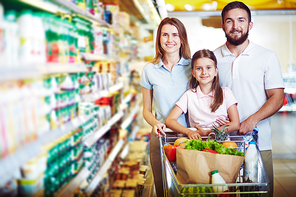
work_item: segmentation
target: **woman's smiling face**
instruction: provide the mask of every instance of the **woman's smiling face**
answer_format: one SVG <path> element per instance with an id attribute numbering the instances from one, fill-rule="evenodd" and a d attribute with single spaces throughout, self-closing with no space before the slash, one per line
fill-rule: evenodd
<path id="1" fill-rule="evenodd" d="M 168 24 L 166 24 L 162 27 L 160 39 L 161 46 L 166 53 L 175 53 L 179 54 L 180 46 L 181 48 L 181 43 L 178 30 L 175 26 Z"/>

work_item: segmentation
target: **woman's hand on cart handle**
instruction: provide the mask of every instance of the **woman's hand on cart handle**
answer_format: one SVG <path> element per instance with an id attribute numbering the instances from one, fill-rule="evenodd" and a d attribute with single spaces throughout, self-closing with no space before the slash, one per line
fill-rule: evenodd
<path id="1" fill-rule="evenodd" d="M 155 136 L 158 137 L 165 136 L 166 134 L 165 135 L 166 125 L 162 123 L 160 123 L 158 124 L 153 127 L 154 133 Z"/>

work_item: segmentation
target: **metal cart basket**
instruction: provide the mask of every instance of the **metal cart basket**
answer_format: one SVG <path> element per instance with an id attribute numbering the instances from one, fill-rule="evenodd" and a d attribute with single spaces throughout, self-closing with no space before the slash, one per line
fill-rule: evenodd
<path id="1" fill-rule="evenodd" d="M 258 183 L 245 183 L 243 180 L 244 168 L 243 164 L 239 172 L 236 183 L 220 184 L 181 184 L 178 180 L 174 170 L 177 166 L 172 166 L 173 163 L 168 160 L 163 148 L 166 142 L 168 144 L 173 144 L 178 137 L 176 134 L 170 136 L 167 135 L 166 139 L 162 138 L 159 139 L 160 147 L 161 158 L 162 172 L 164 191 L 164 196 L 178 197 L 181 196 L 197 196 L 195 197 L 215 196 L 224 197 L 229 196 L 233 197 L 242 196 L 261 196 L 269 192 L 268 179 L 260 151 L 259 150 L 258 173 Z M 243 136 L 229 136 L 230 140 L 237 143 L 239 146 L 243 145 L 245 151 L 245 145 Z M 228 192 L 216 193 L 214 192 L 213 187 L 223 187 L 228 188 Z M 205 137 L 201 140 L 206 140 L 209 138 Z M 216 141 L 221 143 L 224 141 Z"/>

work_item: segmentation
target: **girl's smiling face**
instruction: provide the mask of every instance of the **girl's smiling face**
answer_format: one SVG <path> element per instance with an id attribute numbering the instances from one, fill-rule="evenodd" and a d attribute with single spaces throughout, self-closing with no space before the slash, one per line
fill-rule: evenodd
<path id="1" fill-rule="evenodd" d="M 160 38 L 161 47 L 163 48 L 165 52 L 169 53 L 173 53 L 177 52 L 179 55 L 180 46 L 181 48 L 181 43 L 178 30 L 175 26 L 168 24 L 167 24 L 162 27 Z"/>
<path id="2" fill-rule="evenodd" d="M 210 84 L 211 86 L 214 79 L 215 76 L 217 76 L 218 70 L 218 68 L 216 68 L 214 61 L 209 58 L 203 57 L 195 60 L 193 69 L 191 70 L 193 75 L 199 83 L 200 86 Z"/>

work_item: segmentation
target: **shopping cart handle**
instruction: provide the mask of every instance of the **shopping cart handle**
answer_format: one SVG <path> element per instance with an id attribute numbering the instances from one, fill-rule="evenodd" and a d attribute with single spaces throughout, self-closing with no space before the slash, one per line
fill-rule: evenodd
<path id="1" fill-rule="evenodd" d="M 168 132 L 176 132 L 172 130 L 173 129 L 167 128 L 163 131 Z M 196 131 L 198 129 L 194 128 L 187 128 L 193 131 Z M 210 128 L 202 128 L 205 130 L 210 130 Z M 159 133 L 160 133 L 159 129 L 158 132 Z"/>

